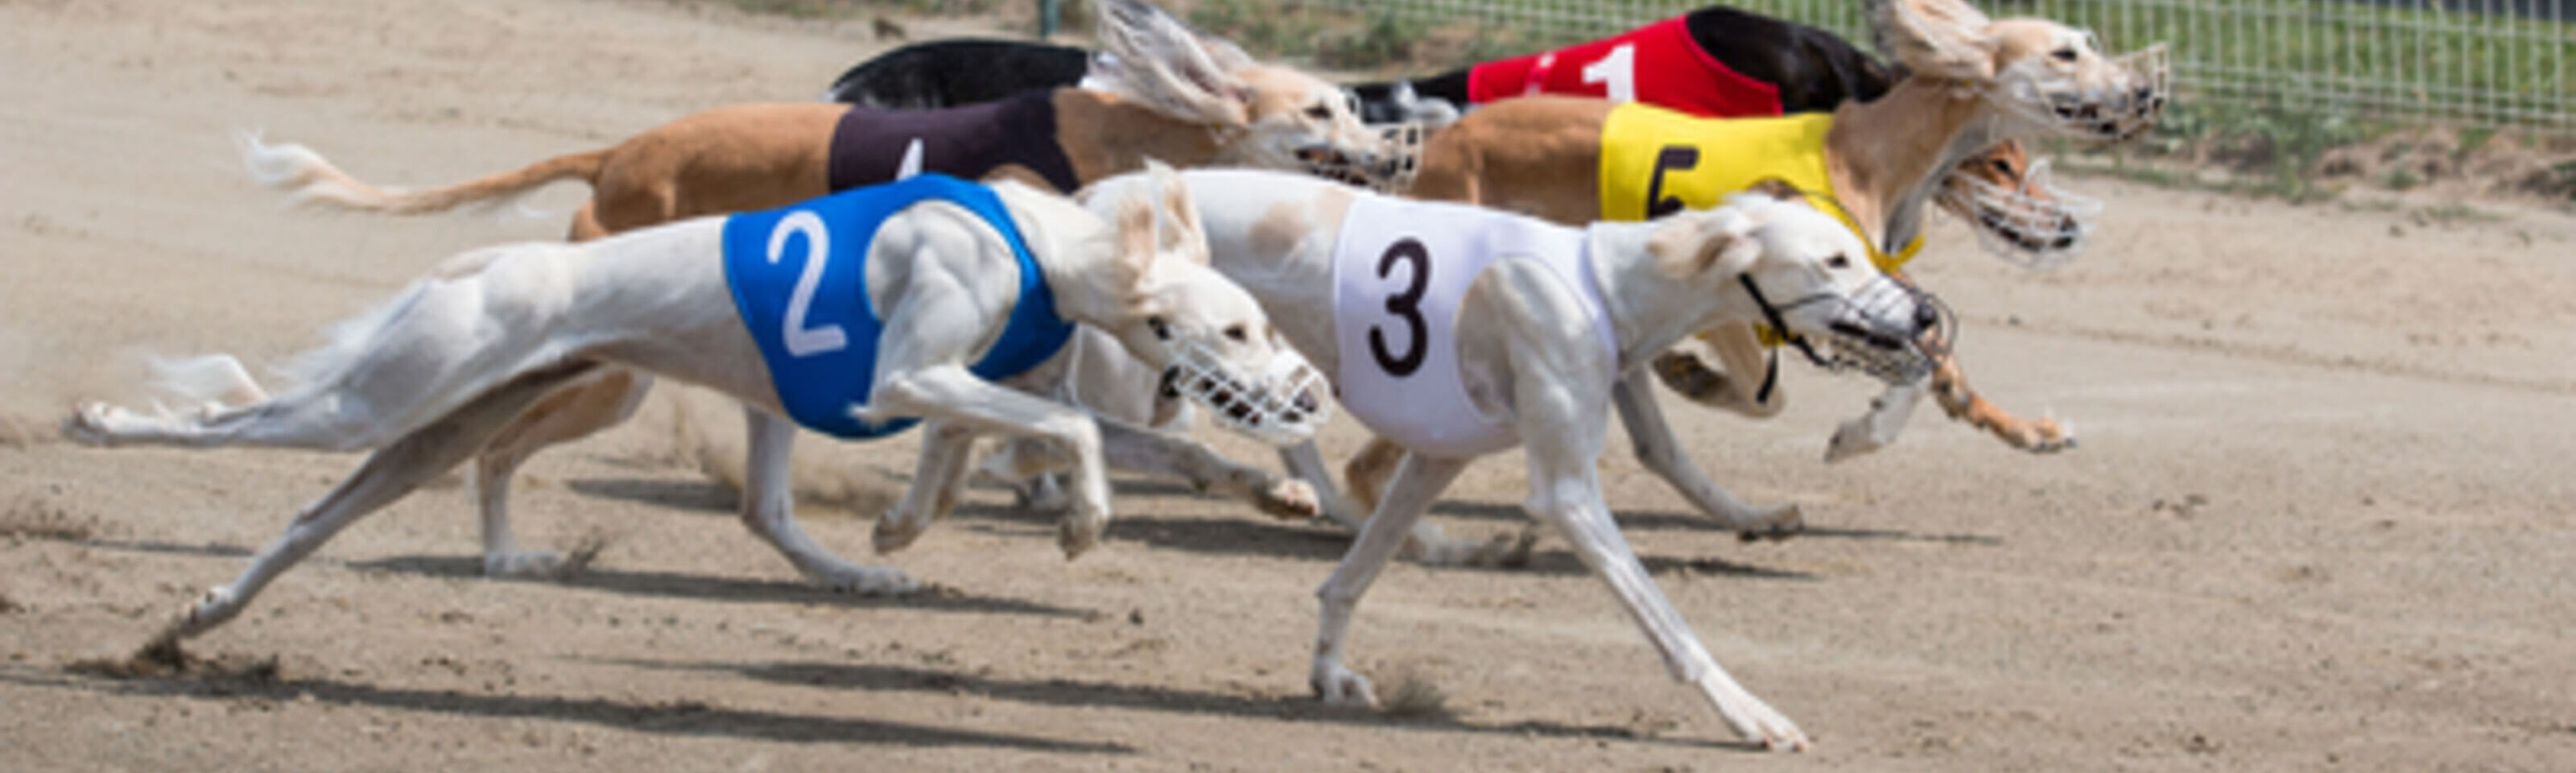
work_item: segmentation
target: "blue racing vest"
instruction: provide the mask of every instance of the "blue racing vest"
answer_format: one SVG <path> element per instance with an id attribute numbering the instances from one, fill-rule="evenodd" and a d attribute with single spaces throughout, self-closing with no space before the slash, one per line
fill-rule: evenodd
<path id="1" fill-rule="evenodd" d="M 964 207 L 1000 232 L 1018 260 L 1020 278 L 1018 298 L 1000 338 L 969 371 L 990 381 L 1030 371 L 1056 354 L 1069 340 L 1075 325 L 1057 315 L 1044 277 L 999 197 L 983 186 L 942 175 L 926 174 L 883 185 L 859 188 L 775 210 L 734 214 L 724 223 L 724 270 L 741 318 L 762 353 L 781 404 L 798 425 L 839 437 L 858 439 L 881 437 L 907 429 L 919 420 L 899 417 L 877 425 L 858 420 L 850 411 L 869 405 L 882 323 L 866 292 L 865 258 L 876 231 L 885 219 L 919 202 L 936 199 Z"/>

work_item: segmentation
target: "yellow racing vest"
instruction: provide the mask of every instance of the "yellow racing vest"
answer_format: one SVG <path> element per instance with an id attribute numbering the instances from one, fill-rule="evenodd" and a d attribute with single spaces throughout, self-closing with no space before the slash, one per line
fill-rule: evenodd
<path id="1" fill-rule="evenodd" d="M 1618 221 L 1646 220 L 1684 210 L 1716 207 L 1729 194 L 1747 190 L 1764 179 L 1779 178 L 1823 205 L 1818 208 L 1844 224 L 1863 242 L 1873 263 L 1883 272 L 1894 273 L 1922 249 L 1923 239 L 1920 234 L 1892 255 L 1885 252 L 1834 198 L 1824 150 L 1833 115 L 1829 113 L 1807 113 L 1779 117 L 1708 119 L 1631 101 L 1614 107 L 1603 126 L 1599 166 L 1599 198 L 1602 219 Z M 1758 325 L 1763 342 L 1774 347 L 1785 341 L 1777 332 Z"/>
<path id="2" fill-rule="evenodd" d="M 1781 117 L 1707 119 L 1631 101 L 1614 107 L 1603 126 L 1599 167 L 1599 197 L 1602 219 L 1620 221 L 1646 220 L 1686 209 L 1707 209 L 1718 205 L 1726 195 L 1749 189 L 1765 178 L 1779 178 L 1817 201 L 1823 211 L 1845 224 L 1869 249 L 1873 264 L 1892 274 L 1921 250 L 1921 235 L 1890 256 L 1834 199 L 1824 149 L 1832 118 L 1830 113 L 1808 113 Z"/>

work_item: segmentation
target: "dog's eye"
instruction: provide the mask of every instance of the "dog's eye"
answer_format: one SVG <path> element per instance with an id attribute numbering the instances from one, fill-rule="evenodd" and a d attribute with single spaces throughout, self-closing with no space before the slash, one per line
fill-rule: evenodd
<path id="1" fill-rule="evenodd" d="M 1230 340 L 1239 343 L 1248 342 L 1248 330 L 1243 324 L 1238 324 L 1227 327 L 1223 332 L 1224 336 Z"/>
<path id="2" fill-rule="evenodd" d="M 1989 161 L 1990 168 L 1996 173 L 2009 176 L 2015 172 L 2012 164 L 2006 159 L 2000 158 L 1996 158 Z"/>
<path id="3" fill-rule="evenodd" d="M 1326 120 L 1332 118 L 1332 113 L 1329 104 L 1319 102 L 1306 110 L 1305 116 L 1319 120 Z"/>
<path id="4" fill-rule="evenodd" d="M 1837 253 L 1829 258 L 1824 262 L 1829 268 L 1838 269 L 1847 269 L 1852 265 L 1846 254 L 1841 253 Z"/>
<path id="5" fill-rule="evenodd" d="M 2074 47 L 2070 46 L 2061 48 L 2053 52 L 2052 56 L 2059 61 L 2071 63 L 2077 61 L 2079 57 L 2079 52 Z"/>
<path id="6" fill-rule="evenodd" d="M 1169 340 L 1171 335 L 1168 324 L 1160 315 L 1149 317 L 1146 321 L 1149 328 L 1158 339 Z"/>

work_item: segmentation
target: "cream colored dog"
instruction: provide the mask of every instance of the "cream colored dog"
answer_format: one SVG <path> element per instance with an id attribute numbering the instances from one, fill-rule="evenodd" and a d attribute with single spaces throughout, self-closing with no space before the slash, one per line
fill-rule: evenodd
<path id="1" fill-rule="evenodd" d="M 741 268 L 758 259 L 727 259 L 731 218 L 701 218 L 581 244 L 520 244 L 460 254 L 373 312 L 336 327 L 331 342 L 300 360 L 301 383 L 270 397 L 228 356 L 205 357 L 186 370 L 224 377 L 175 380 L 201 407 L 148 414 L 91 402 L 65 423 L 66 436 L 93 445 L 269 446 L 371 453 L 360 469 L 312 505 L 231 584 L 211 590 L 155 641 L 159 646 L 197 635 L 237 615 L 264 586 L 347 526 L 469 458 L 540 397 L 622 367 L 709 387 L 745 403 L 750 436 L 743 521 L 813 581 L 842 590 L 898 593 L 915 585 L 901 572 L 843 561 L 805 535 L 790 512 L 787 455 L 795 426 L 780 359 L 763 350 L 781 336 L 797 358 L 872 343 L 873 374 L 831 376 L 832 380 L 870 379 L 865 404 L 825 404 L 869 424 L 913 416 L 931 422 L 924 460 L 960 455 L 979 433 L 1031 438 L 1072 473 L 1076 496 L 1059 535 L 1068 556 L 1095 545 L 1110 516 L 1102 430 L 1082 411 L 985 379 L 972 370 L 1012 325 L 1015 306 L 1034 302 L 1020 267 L 1033 264 L 1058 315 L 1101 330 L 1127 353 L 1171 372 L 1178 389 L 1277 443 L 1312 435 L 1317 397 L 1294 384 L 1303 362 L 1277 340 L 1256 301 L 1210 268 L 1186 197 L 1163 169 L 1160 197 L 1143 189 L 1101 205 L 1105 220 L 1056 195 L 1006 181 L 991 187 L 1032 262 L 1025 263 L 993 220 L 947 200 L 926 200 L 896 209 L 868 233 L 840 233 L 841 251 L 813 201 L 787 211 L 774 232 L 758 225 L 769 260 L 798 289 L 771 304 L 788 309 L 783 328 L 754 323 Z M 832 303 L 872 308 L 881 331 L 875 337 L 825 321 Z M 858 270 L 864 298 L 816 298 L 815 278 Z M 247 405 L 204 402 L 218 394 L 251 398 Z M 931 508 L 911 498 L 896 510 Z"/>
<path id="2" fill-rule="evenodd" d="M 1684 213 L 1649 223 L 1602 223 L 1580 230 L 1464 205 L 1401 201 L 1304 177 L 1246 170 L 1183 172 L 1206 228 L 1215 267 L 1260 299 L 1289 343 L 1336 374 L 1344 411 L 1409 449 L 1355 544 L 1321 590 L 1322 623 L 1310 675 L 1313 688 L 1328 702 L 1375 703 L 1374 687 L 1345 663 L 1347 629 L 1357 600 L 1411 534 L 1425 509 L 1475 457 L 1519 444 L 1528 450 L 1530 516 L 1558 528 L 1644 630 L 1676 677 L 1695 686 L 1740 736 L 1772 748 L 1803 749 L 1808 739 L 1787 719 L 1745 690 L 1718 666 L 1619 536 L 1595 471 L 1614 404 L 1633 432 L 1672 438 L 1655 407 L 1645 363 L 1678 340 L 1713 325 L 1762 322 L 1820 344 L 1819 360 L 1895 382 L 1921 378 L 1932 362 L 1917 342 L 1930 323 L 1916 297 L 1873 268 L 1858 236 L 1815 209 L 1762 194 L 1742 194 L 1716 210 Z M 1108 209 L 1143 182 L 1132 176 L 1105 181 L 1086 192 L 1089 207 Z M 881 528 L 913 535 L 919 524 L 881 524 Z"/>

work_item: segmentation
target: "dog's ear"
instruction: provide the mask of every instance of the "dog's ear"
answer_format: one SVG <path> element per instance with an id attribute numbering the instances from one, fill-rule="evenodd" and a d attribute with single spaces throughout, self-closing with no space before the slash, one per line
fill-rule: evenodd
<path id="1" fill-rule="evenodd" d="M 1995 77 L 1998 42 L 1989 30 L 1991 19 L 1962 0 L 1874 0 L 1871 10 L 1874 37 L 1880 50 L 1922 75 L 1960 80 L 1987 81 Z"/>
<path id="2" fill-rule="evenodd" d="M 1712 210 L 1668 218 L 1649 238 L 1648 249 L 1655 254 L 1663 272 L 1672 277 L 1684 278 L 1709 274 L 1729 276 L 1750 270 L 1761 254 L 1762 246 L 1754 233 L 1757 223 L 1743 211 L 1744 204 L 1731 204 Z"/>
<path id="3" fill-rule="evenodd" d="M 1104 51 L 1095 57 L 1081 87 L 1112 93 L 1179 120 L 1237 126 L 1249 124 L 1250 90 L 1235 73 L 1252 60 L 1239 49 L 1224 41 L 1203 38 L 1180 20 L 1141 0 L 1104 0 L 1099 7 L 1097 34 Z"/>
<path id="4" fill-rule="evenodd" d="M 1210 261 L 1203 226 L 1186 185 L 1176 170 L 1158 160 L 1148 159 L 1148 173 L 1159 193 L 1156 202 L 1159 212 L 1156 244 L 1167 253 L 1176 253 L 1204 266 Z"/>
<path id="5" fill-rule="evenodd" d="M 1134 197 L 1120 201 L 1117 208 L 1115 244 L 1116 254 L 1111 266 L 1114 284 L 1139 296 L 1148 294 L 1147 281 L 1157 255 L 1156 214 L 1147 197 Z"/>

